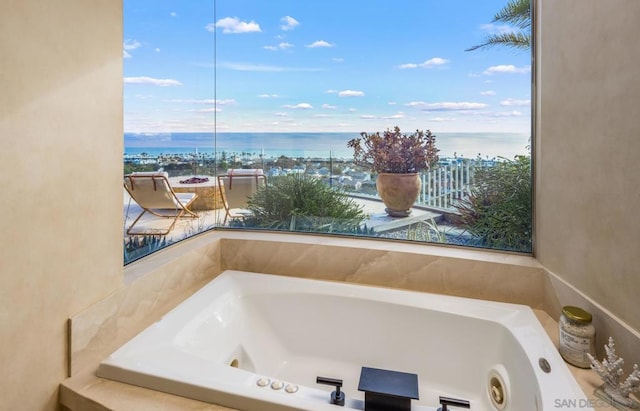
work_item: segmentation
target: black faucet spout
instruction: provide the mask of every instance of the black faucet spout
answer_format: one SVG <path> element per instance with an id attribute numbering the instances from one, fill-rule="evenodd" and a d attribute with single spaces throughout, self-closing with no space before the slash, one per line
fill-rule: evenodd
<path id="1" fill-rule="evenodd" d="M 468 409 L 470 408 L 470 402 L 466 400 L 457 399 L 448 397 L 444 397 L 440 396 L 439 400 L 442 407 L 437 410 L 440 411 L 449 411 L 448 406 L 450 406 Z"/>
<path id="2" fill-rule="evenodd" d="M 344 406 L 345 402 L 345 394 L 340 390 L 343 384 L 343 380 L 325 377 L 318 376 L 316 380 L 317 384 L 330 385 L 336 387 L 336 390 L 331 393 L 331 398 L 330 403 L 335 405 Z"/>
<path id="3" fill-rule="evenodd" d="M 419 392 L 418 378 L 417 374 L 408 373 L 389 370 L 366 367 L 362 367 L 358 390 L 365 392 L 365 400 L 364 411 L 411 411 L 411 399 L 419 399 Z"/>

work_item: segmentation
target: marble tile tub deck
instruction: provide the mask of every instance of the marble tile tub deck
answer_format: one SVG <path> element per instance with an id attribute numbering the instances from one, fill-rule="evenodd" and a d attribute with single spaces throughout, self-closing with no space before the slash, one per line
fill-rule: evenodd
<path id="1" fill-rule="evenodd" d="M 62 404 L 72 411 L 103 411 L 107 410 L 120 411 L 154 411 L 158 410 L 167 411 L 227 411 L 232 409 L 218 405 L 206 403 L 131 385 L 96 377 L 94 372 L 86 371 L 63 382 L 60 395 Z M 599 377 L 590 370 L 580 369 L 568 364 L 569 368 L 585 393 L 588 399 L 597 404 L 598 400 L 593 394 L 594 390 L 601 384 Z M 536 309 L 534 312 L 556 346 L 558 342 L 558 329 L 557 322 L 544 312 Z M 593 407 L 598 411 L 612 411 L 612 407 Z"/>
<path id="2" fill-rule="evenodd" d="M 557 345 L 558 339 L 557 317 L 560 309 L 553 283 L 548 272 L 529 256 L 447 247 L 416 245 L 383 241 L 285 234 L 219 231 L 206 233 L 175 245 L 125 267 L 123 286 L 120 290 L 70 319 L 69 328 L 68 378 L 60 384 L 60 403 L 69 410 L 76 411 L 226 410 L 227 408 L 96 377 L 95 372 L 101 360 L 163 315 L 224 270 L 230 269 L 358 283 L 530 305 L 553 342 Z M 593 390 L 602 383 L 594 371 L 569 367 L 588 398 L 595 401 Z M 633 336 L 616 344 L 621 348 L 638 343 Z M 599 411 L 610 411 L 611 407 L 595 407 Z"/>

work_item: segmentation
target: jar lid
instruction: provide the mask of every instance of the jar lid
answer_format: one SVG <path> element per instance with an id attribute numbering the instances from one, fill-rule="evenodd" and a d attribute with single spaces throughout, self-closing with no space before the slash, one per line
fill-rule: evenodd
<path id="1" fill-rule="evenodd" d="M 576 321 L 588 323 L 592 321 L 592 316 L 590 313 L 579 307 L 571 306 L 564 306 L 562 309 L 562 313 L 568 318 L 574 321 Z"/>

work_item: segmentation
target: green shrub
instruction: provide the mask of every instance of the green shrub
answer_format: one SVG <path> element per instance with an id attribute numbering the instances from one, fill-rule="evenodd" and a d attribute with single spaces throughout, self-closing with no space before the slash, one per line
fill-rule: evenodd
<path id="1" fill-rule="evenodd" d="M 132 236 L 124 238 L 124 245 L 123 249 L 124 253 L 124 263 L 126 264 L 144 256 L 152 253 L 167 246 L 168 244 L 166 237 L 167 236 L 146 235 L 142 236 Z"/>
<path id="2" fill-rule="evenodd" d="M 126 175 L 130 174 L 134 172 L 144 172 L 155 171 L 157 168 L 157 164 L 140 164 L 128 163 L 124 163 L 124 175 Z"/>
<path id="3" fill-rule="evenodd" d="M 272 178 L 267 185 L 260 187 L 249 201 L 247 208 L 252 212 L 252 216 L 246 219 L 243 226 L 281 230 L 325 232 L 335 232 L 360 234 L 363 229 L 359 226 L 365 217 L 361 207 L 341 189 L 332 188 L 320 180 L 303 174 L 297 174 Z"/>
<path id="4" fill-rule="evenodd" d="M 481 239 L 483 246 L 492 248 L 526 252 L 531 252 L 532 236 L 532 199 L 531 176 L 531 156 L 516 156 L 515 160 L 501 162 L 494 165 L 476 168 L 473 187 L 468 199 L 460 203 L 457 207 L 462 216 L 459 225 Z"/>

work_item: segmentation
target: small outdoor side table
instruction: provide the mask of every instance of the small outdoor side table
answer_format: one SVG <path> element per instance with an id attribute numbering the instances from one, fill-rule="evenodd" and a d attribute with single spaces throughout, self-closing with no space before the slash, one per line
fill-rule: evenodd
<path id="1" fill-rule="evenodd" d="M 198 196 L 192 204 L 190 208 L 193 211 L 213 210 L 223 208 L 223 204 L 220 189 L 224 189 L 224 187 L 218 188 L 217 179 L 213 176 L 195 176 L 201 178 L 208 178 L 209 181 L 198 183 L 179 183 L 193 177 L 187 176 L 179 176 L 177 177 L 171 177 L 168 179 L 171 186 L 176 193 L 196 193 Z"/>

